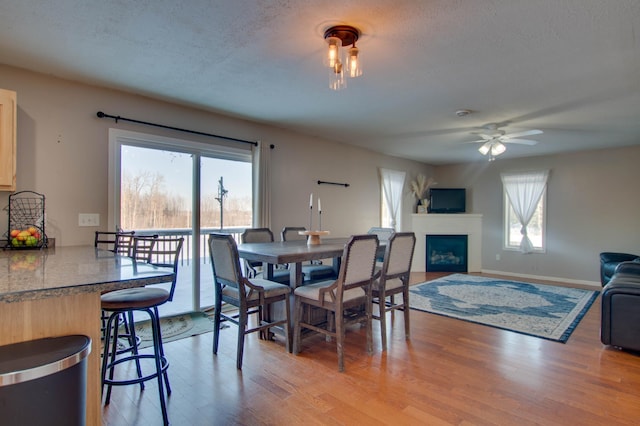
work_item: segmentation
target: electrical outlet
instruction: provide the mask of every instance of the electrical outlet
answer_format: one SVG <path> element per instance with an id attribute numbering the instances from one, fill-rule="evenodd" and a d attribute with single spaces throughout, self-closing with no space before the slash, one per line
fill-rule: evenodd
<path id="1" fill-rule="evenodd" d="M 79 215 L 78 226 L 83 227 L 96 227 L 100 226 L 100 215 L 98 214 L 80 213 Z"/>
<path id="2" fill-rule="evenodd" d="M 500 254 L 496 254 L 496 261 L 500 261 L 501 259 L 501 258 Z"/>

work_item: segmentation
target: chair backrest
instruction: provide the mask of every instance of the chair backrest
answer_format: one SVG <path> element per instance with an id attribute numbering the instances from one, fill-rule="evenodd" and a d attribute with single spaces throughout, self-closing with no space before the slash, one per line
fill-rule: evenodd
<path id="1" fill-rule="evenodd" d="M 371 227 L 367 232 L 368 234 L 372 234 L 377 236 L 379 241 L 384 242 L 388 241 L 391 236 L 395 231 L 393 228 L 377 227 Z"/>
<path id="2" fill-rule="evenodd" d="M 351 236 L 344 249 L 342 257 L 342 261 L 337 282 L 336 298 L 339 303 L 349 299 L 349 293 L 363 287 L 371 286 L 376 260 L 376 254 L 379 244 L 377 236 L 373 234 L 357 235 Z"/>
<path id="3" fill-rule="evenodd" d="M 117 232 L 95 231 L 94 247 L 110 251 L 115 252 L 116 238 Z"/>
<path id="4" fill-rule="evenodd" d="M 119 254 L 131 257 L 133 248 L 133 244 L 135 233 L 135 231 L 128 232 L 118 232 L 116 236 L 115 252 Z"/>
<path id="5" fill-rule="evenodd" d="M 306 231 L 306 227 L 284 227 L 281 233 L 281 237 L 282 241 L 298 241 L 307 239 L 307 235 L 301 235 L 298 233 Z"/>
<path id="6" fill-rule="evenodd" d="M 272 231 L 268 228 L 247 228 L 241 235 L 241 243 L 253 243 L 274 242 L 274 237 Z M 245 259 L 244 263 L 247 269 L 247 276 L 254 276 L 257 274 L 257 270 L 255 268 L 262 266 L 262 262 L 256 261 L 249 261 Z"/>
<path id="7" fill-rule="evenodd" d="M 110 251 L 116 253 L 122 252 L 119 249 L 120 244 L 126 245 L 130 245 L 130 239 L 132 238 L 136 231 L 96 231 L 94 241 L 94 247 Z M 127 238 L 129 241 L 127 244 Z"/>
<path id="8" fill-rule="evenodd" d="M 241 239 L 242 243 L 250 243 L 273 242 L 274 238 L 272 231 L 268 228 L 249 228 L 244 231 L 241 235 Z"/>
<path id="9" fill-rule="evenodd" d="M 232 287 L 238 290 L 240 299 L 245 294 L 242 290 L 242 280 L 243 280 L 239 257 L 236 243 L 232 236 L 228 234 L 213 233 L 209 235 L 208 243 L 214 281 L 215 285 Z"/>
<path id="10" fill-rule="evenodd" d="M 184 241 L 184 237 L 169 237 L 147 236 L 133 236 L 132 257 L 136 259 L 156 266 L 173 268 L 174 273 L 174 277 L 171 283 L 170 294 L 168 300 L 172 300 L 177 282 L 178 264 L 182 247 Z"/>
<path id="11" fill-rule="evenodd" d="M 381 277 L 385 280 L 397 278 L 401 278 L 404 282 L 408 282 L 416 240 L 415 233 L 411 232 L 399 232 L 392 235 L 387 242 L 385 252 L 381 273 Z"/>

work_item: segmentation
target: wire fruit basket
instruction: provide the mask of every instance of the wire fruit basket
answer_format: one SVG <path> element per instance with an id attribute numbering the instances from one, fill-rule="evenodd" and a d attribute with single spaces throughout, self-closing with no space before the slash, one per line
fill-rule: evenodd
<path id="1" fill-rule="evenodd" d="M 31 191 L 22 191 L 10 195 L 8 212 L 9 220 L 9 233 L 7 237 L 8 247 L 14 249 L 37 249 L 46 247 L 47 243 L 47 239 L 45 231 L 45 199 L 44 195 Z"/>

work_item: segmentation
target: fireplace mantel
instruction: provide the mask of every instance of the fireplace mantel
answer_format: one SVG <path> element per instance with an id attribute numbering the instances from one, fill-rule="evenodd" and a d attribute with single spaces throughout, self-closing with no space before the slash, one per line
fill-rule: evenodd
<path id="1" fill-rule="evenodd" d="M 412 265 L 412 271 L 417 272 L 424 272 L 426 269 L 426 235 L 452 234 L 453 235 L 468 235 L 468 272 L 481 272 L 482 266 L 481 261 L 482 255 L 481 251 L 482 247 L 482 214 L 430 214 L 412 214 L 412 230 L 416 236 L 416 243 Z"/>

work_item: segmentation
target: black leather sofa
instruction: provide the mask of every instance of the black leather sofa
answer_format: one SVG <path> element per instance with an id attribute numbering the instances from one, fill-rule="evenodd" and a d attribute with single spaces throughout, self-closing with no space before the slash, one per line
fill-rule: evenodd
<path id="1" fill-rule="evenodd" d="M 640 351 L 640 261 L 627 261 L 619 264 L 616 268 L 613 275 L 607 284 L 603 288 L 601 300 L 601 343 L 633 351 Z"/>
<path id="2" fill-rule="evenodd" d="M 640 261 L 640 256 L 633 254 L 609 252 L 600 253 L 600 271 L 601 285 L 604 287 L 609 281 L 613 275 L 618 265 L 623 262 L 632 261 Z"/>

